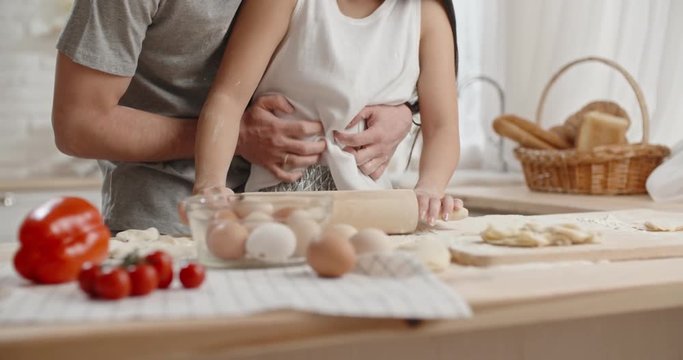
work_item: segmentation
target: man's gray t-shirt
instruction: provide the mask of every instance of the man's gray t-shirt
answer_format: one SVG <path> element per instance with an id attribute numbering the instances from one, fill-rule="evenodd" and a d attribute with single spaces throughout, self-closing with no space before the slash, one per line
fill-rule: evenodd
<path id="1" fill-rule="evenodd" d="M 77 0 L 70 19 L 58 43 L 57 49 L 77 63 L 103 72 L 132 78 L 131 84 L 120 101 L 120 105 L 171 117 L 193 119 L 198 117 L 223 55 L 228 30 L 239 4 L 240 0 Z M 195 174 L 193 160 L 180 160 L 161 163 L 130 163 L 99 161 L 104 177 L 102 210 L 108 225 L 113 230 L 140 229 L 155 226 L 163 233 L 172 234 L 187 233 L 187 229 L 179 222 L 176 209 L 179 201 L 190 195 Z M 232 188 L 242 185 L 248 174 L 248 164 L 236 157 L 230 170 L 227 185 Z"/>

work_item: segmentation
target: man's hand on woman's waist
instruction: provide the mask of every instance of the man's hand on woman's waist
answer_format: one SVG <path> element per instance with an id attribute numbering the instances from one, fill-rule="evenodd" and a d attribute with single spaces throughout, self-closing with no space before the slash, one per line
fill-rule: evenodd
<path id="1" fill-rule="evenodd" d="M 279 179 L 286 182 L 294 182 L 302 176 L 301 170 L 319 162 L 320 158 L 326 147 L 324 140 L 314 142 L 306 141 L 310 136 L 323 135 L 323 128 L 320 122 L 301 120 L 284 120 L 277 117 L 276 112 L 290 114 L 295 110 L 282 95 L 265 95 L 255 100 L 245 113 L 242 119 L 238 144 L 236 153 L 251 163 L 266 168 Z"/>

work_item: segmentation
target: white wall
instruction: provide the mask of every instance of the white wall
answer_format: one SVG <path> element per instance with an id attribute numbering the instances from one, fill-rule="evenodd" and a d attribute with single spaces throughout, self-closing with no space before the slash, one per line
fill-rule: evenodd
<path id="1" fill-rule="evenodd" d="M 75 176 L 96 173 L 92 162 L 75 161 L 59 153 L 53 142 L 50 119 L 54 78 L 55 56 L 55 45 L 58 33 L 68 14 L 71 0 L 0 0 L 0 180 L 28 177 L 46 177 L 51 175 L 66 176 Z"/>

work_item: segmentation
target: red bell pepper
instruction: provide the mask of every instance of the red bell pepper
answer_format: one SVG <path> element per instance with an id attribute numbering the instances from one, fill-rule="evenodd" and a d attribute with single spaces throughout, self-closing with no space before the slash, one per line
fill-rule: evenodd
<path id="1" fill-rule="evenodd" d="M 14 258 L 15 268 L 20 275 L 27 279 L 40 284 L 56 284 L 76 280 L 82 265 L 87 262 L 99 264 L 106 259 L 108 251 L 108 245 L 111 235 L 109 230 L 104 223 L 98 210 L 86 200 L 72 197 L 66 197 L 49 201 L 30 212 L 23 222 L 19 230 L 20 247 Z"/>

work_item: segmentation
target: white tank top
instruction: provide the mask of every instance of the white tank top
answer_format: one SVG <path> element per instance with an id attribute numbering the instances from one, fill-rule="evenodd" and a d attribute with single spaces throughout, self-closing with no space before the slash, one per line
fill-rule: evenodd
<path id="1" fill-rule="evenodd" d="M 421 27 L 421 0 L 387 0 L 368 17 L 361 19 L 349 18 L 341 12 L 336 0 L 298 0 L 291 21 L 288 31 L 255 93 L 256 97 L 270 93 L 277 93 L 286 96 L 295 109 L 294 114 L 283 116 L 292 119 L 320 120 L 324 127 L 327 149 L 323 155 L 322 163 L 328 166 L 338 190 L 367 190 L 392 188 L 387 176 L 375 181 L 361 173 L 352 155 L 342 150 L 343 146 L 336 143 L 333 136 L 333 131 L 358 132 L 365 128 L 363 123 L 356 129 L 344 130 L 353 119 L 366 105 L 398 105 L 415 98 L 417 81 L 419 76 L 419 46 Z M 279 184 L 279 180 L 263 167 L 253 166 L 245 191 L 255 191 Z"/>

